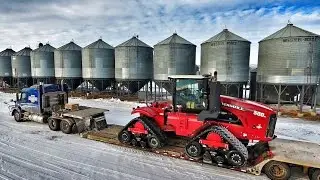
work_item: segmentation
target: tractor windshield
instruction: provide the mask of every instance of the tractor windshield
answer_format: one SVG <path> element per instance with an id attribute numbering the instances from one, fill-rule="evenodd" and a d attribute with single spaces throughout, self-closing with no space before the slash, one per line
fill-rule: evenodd
<path id="1" fill-rule="evenodd" d="M 205 109 L 205 101 L 204 103 L 202 88 L 203 90 L 203 80 L 191 79 L 177 79 L 176 82 L 176 104 L 182 106 L 183 110 L 201 110 Z"/>

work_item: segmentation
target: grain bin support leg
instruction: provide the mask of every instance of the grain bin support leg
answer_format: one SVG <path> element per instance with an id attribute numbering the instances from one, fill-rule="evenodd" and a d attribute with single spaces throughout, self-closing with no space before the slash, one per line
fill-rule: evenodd
<path id="1" fill-rule="evenodd" d="M 300 98 L 299 111 L 302 112 L 304 99 L 305 93 L 305 85 L 302 85 L 302 88 Z"/>

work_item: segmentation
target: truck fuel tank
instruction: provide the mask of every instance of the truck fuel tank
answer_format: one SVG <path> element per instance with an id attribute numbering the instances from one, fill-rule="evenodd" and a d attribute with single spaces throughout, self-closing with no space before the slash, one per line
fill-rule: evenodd
<path id="1" fill-rule="evenodd" d="M 46 123 L 45 120 L 45 118 L 41 115 L 34 114 L 30 114 L 29 116 L 28 114 L 28 118 L 30 121 L 34 121 L 40 123 Z"/>

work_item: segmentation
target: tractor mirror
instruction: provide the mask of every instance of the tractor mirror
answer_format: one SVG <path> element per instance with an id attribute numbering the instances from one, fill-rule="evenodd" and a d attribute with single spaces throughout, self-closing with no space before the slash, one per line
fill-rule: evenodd
<path id="1" fill-rule="evenodd" d="M 19 98 L 19 93 L 16 93 L 16 99 L 18 102 Z"/>

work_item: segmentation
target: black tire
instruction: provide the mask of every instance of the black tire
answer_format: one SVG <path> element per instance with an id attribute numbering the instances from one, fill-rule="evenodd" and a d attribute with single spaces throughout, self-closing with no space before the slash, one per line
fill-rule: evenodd
<path id="1" fill-rule="evenodd" d="M 48 124 L 49 128 L 53 131 L 57 131 L 60 130 L 60 121 L 56 119 L 49 117 L 48 120 Z"/>
<path id="2" fill-rule="evenodd" d="M 154 149 L 161 147 L 161 143 L 159 139 L 160 138 L 154 137 L 156 136 L 152 136 L 148 138 L 148 146 Z"/>
<path id="3" fill-rule="evenodd" d="M 66 134 L 70 134 L 72 131 L 72 125 L 70 125 L 68 121 L 64 120 L 61 120 L 60 124 L 60 128 L 62 132 Z"/>
<path id="4" fill-rule="evenodd" d="M 308 171 L 308 175 L 309 179 L 312 179 L 313 172 L 317 169 L 313 168 L 309 168 Z"/>
<path id="5" fill-rule="evenodd" d="M 21 113 L 19 111 L 15 110 L 13 113 L 13 116 L 16 122 L 22 122 Z"/>
<path id="6" fill-rule="evenodd" d="M 122 143 L 123 143 L 127 144 L 131 142 L 132 137 L 131 133 L 126 130 L 122 131 L 121 131 L 118 136 L 118 140 Z"/>
<path id="7" fill-rule="evenodd" d="M 285 163 L 274 161 L 269 161 L 264 167 L 264 172 L 270 179 L 275 180 L 288 180 L 290 178 L 291 174 L 291 170 L 289 166 Z"/>
<path id="8" fill-rule="evenodd" d="M 246 161 L 244 157 L 239 151 L 235 150 L 232 150 L 228 152 L 227 155 L 227 161 L 228 161 L 230 165 L 237 167 L 240 167 L 244 165 Z"/>
<path id="9" fill-rule="evenodd" d="M 310 180 L 320 180 L 320 169 L 316 169 L 314 170 L 313 171 L 313 172 L 311 176 Z"/>
<path id="10" fill-rule="evenodd" d="M 191 158 L 201 158 L 203 153 L 203 149 L 201 144 L 198 142 L 194 141 L 188 144 L 187 145 L 185 148 L 186 154 Z"/>

